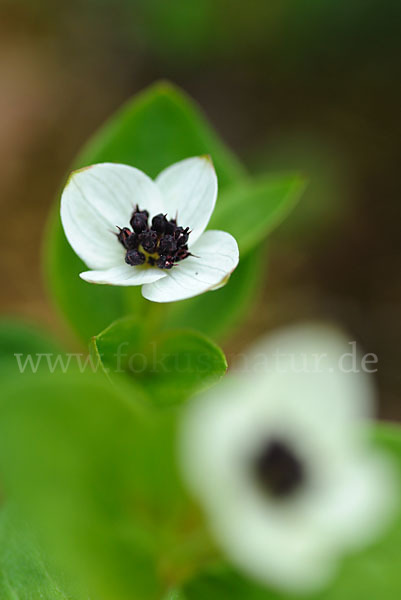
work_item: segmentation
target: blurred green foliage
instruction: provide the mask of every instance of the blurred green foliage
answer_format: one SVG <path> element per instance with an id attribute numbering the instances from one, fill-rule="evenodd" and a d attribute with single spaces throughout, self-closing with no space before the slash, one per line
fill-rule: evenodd
<path id="1" fill-rule="evenodd" d="M 158 571 L 171 539 L 173 523 L 185 517 L 185 505 L 175 468 L 172 428 L 165 421 L 162 428 L 155 418 L 151 422 L 141 410 L 141 392 L 133 386 L 112 388 L 103 377 L 92 374 L 74 374 L 71 370 L 68 374 L 32 375 L 10 382 L 3 382 L 0 434 L 0 472 L 4 494 L 17 500 L 22 515 L 41 536 L 52 557 L 61 562 L 67 571 L 100 599 L 128 598 L 141 600 L 159 597 L 162 584 Z M 31 567 L 35 574 L 35 563 Z"/>
<path id="2" fill-rule="evenodd" d="M 295 206 L 290 218 L 285 220 L 280 227 L 280 239 L 289 244 L 305 243 L 314 244 L 319 247 L 330 239 L 333 229 L 341 225 L 354 209 L 350 196 L 350 189 L 354 183 L 350 172 L 350 168 L 345 158 L 317 135 L 312 135 L 300 132 L 292 132 L 291 134 L 276 136 L 269 139 L 264 146 L 259 148 L 248 156 L 248 161 L 255 172 L 262 172 L 266 163 L 274 171 L 280 172 L 286 169 L 298 169 L 307 174 L 308 184 L 302 196 L 302 202 Z"/>
<path id="3" fill-rule="evenodd" d="M 263 242 L 266 237 L 289 213 L 294 207 L 306 186 L 306 181 L 302 176 L 295 174 L 274 174 L 253 179 L 251 186 L 248 182 L 241 182 L 221 194 L 219 201 L 213 214 L 209 226 L 213 229 L 227 230 L 234 236 L 238 243 L 241 259 Z"/>
<path id="4" fill-rule="evenodd" d="M 0 320 L 0 377 L 11 376 L 18 376 L 20 373 L 19 366 L 29 368 L 33 364 L 35 369 L 36 361 L 39 355 L 47 354 L 56 355 L 62 351 L 62 347 L 57 341 L 37 327 L 27 323 L 10 319 L 4 318 Z M 33 362 L 29 361 L 28 355 L 31 355 Z"/>

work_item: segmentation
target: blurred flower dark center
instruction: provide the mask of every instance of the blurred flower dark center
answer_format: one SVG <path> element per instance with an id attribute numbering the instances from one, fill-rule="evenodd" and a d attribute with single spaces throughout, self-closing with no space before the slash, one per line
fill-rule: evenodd
<path id="1" fill-rule="evenodd" d="M 305 477 L 304 467 L 291 448 L 281 441 L 272 439 L 268 441 L 261 449 L 254 459 L 253 465 L 255 477 L 260 488 L 271 497 L 279 499 L 290 496 L 304 483 Z"/>
<path id="2" fill-rule="evenodd" d="M 167 220 L 166 215 L 160 214 L 153 217 L 150 226 L 148 222 L 149 218 L 148 211 L 139 209 L 137 204 L 130 221 L 131 229 L 127 227 L 122 228 L 118 227 L 119 231 L 117 235 L 118 240 L 126 250 L 125 260 L 128 265 L 135 266 L 144 265 L 155 266 L 162 269 L 170 269 L 176 264 L 190 255 L 187 244 L 190 231 L 188 227 L 184 228 L 177 225 L 176 219 Z"/>

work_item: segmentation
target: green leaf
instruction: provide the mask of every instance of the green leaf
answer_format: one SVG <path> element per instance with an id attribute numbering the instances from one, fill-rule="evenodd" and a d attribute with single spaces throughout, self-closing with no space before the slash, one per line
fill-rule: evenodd
<path id="1" fill-rule="evenodd" d="M 26 526 L 22 525 L 15 513 L 14 507 L 7 505 L 0 510 L 0 596 L 2 600 L 32 599 L 51 600 L 77 600 L 84 597 L 75 590 L 71 593 L 71 582 L 66 583 L 66 579 L 52 565 Z"/>
<path id="2" fill-rule="evenodd" d="M 233 235 L 238 242 L 241 259 L 247 253 L 261 243 L 270 232 L 287 216 L 299 199 L 305 187 L 305 179 L 297 174 L 277 174 L 263 176 L 249 182 L 245 181 L 223 192 L 220 197 L 208 228 L 225 230 Z"/>
<path id="3" fill-rule="evenodd" d="M 220 190 L 242 177 L 243 172 L 239 163 L 219 139 L 198 109 L 187 96 L 169 84 L 160 82 L 136 97 L 113 116 L 84 148 L 75 162 L 75 167 L 106 161 L 126 163 L 138 167 L 153 177 L 161 170 L 171 164 L 186 157 L 208 153 L 212 155 L 218 175 Z M 142 314 L 146 303 L 141 296 L 139 288 L 115 288 L 103 285 L 91 285 L 81 280 L 78 276 L 86 267 L 66 241 L 59 217 L 58 202 L 50 219 L 44 253 L 44 258 L 50 294 L 79 336 L 85 340 L 105 328 L 111 322 L 129 313 Z"/>
<path id="4" fill-rule="evenodd" d="M 158 576 L 157 553 L 163 550 L 163 527 L 167 519 L 165 509 L 171 515 L 170 489 L 174 491 L 174 463 L 164 450 L 162 463 L 157 466 L 155 453 L 160 464 L 159 439 L 163 439 L 164 432 L 153 438 L 150 426 L 138 406 L 140 391 L 131 386 L 122 396 L 121 391 L 106 384 L 104 377 L 70 372 L 45 376 L 41 373 L 3 385 L 0 406 L 0 466 L 2 490 L 18 507 L 24 517 L 41 536 L 41 540 L 51 556 L 93 593 L 93 597 L 103 600 L 146 600 L 161 597 L 161 583 Z"/>
<path id="5" fill-rule="evenodd" d="M 45 332 L 30 324 L 16 321 L 12 319 L 0 319 L 0 375 L 3 376 L 12 374 L 19 376 L 21 372 L 20 368 L 24 369 L 27 360 L 30 361 L 29 356 L 32 356 L 32 361 L 27 364 L 29 370 L 30 364 L 35 365 L 38 356 L 42 354 L 55 354 L 60 353 L 61 349 L 57 342 Z"/>
<path id="6" fill-rule="evenodd" d="M 125 372 L 145 389 L 153 405 L 164 406 L 182 403 L 192 394 L 212 384 L 225 374 L 227 363 L 223 353 L 214 343 L 200 333 L 191 331 L 169 331 L 156 335 L 145 335 L 143 325 L 134 317 L 128 317 L 115 322 L 92 340 L 95 353 L 102 363 L 107 373 L 111 376 L 116 373 Z"/>
<path id="7" fill-rule="evenodd" d="M 366 600 L 366 598 L 379 598 L 385 600 L 392 600 L 398 597 L 401 586 L 401 572 L 399 566 L 399 550 L 401 546 L 401 501 L 398 515 L 383 537 L 370 547 L 359 553 L 344 559 L 341 565 L 338 576 L 329 587 L 316 594 L 301 596 L 306 600 L 342 600 L 352 598 L 352 600 Z M 183 588 L 187 600 L 239 600 L 290 600 L 293 596 L 259 586 L 228 567 L 220 565 L 196 577 Z M 373 436 L 377 444 L 389 453 L 398 471 L 401 481 L 401 428 L 396 426 L 378 425 L 374 431 Z"/>
<path id="8" fill-rule="evenodd" d="M 261 289 L 261 283 L 266 272 L 267 254 L 263 247 L 258 249 L 239 261 L 239 265 L 230 278 L 229 282 L 224 287 L 182 302 L 172 303 L 164 319 L 164 326 L 169 328 L 182 327 L 191 327 L 200 331 L 204 334 L 219 340 L 226 338 L 241 322 L 257 299 Z"/>
<path id="9" fill-rule="evenodd" d="M 106 123 L 82 151 L 78 159 L 78 166 L 86 166 L 94 163 L 108 161 L 130 164 L 146 172 L 149 176 L 154 177 L 166 166 L 190 156 L 195 156 L 207 153 L 211 154 L 218 176 L 220 190 L 243 175 L 244 171 L 240 163 L 219 138 L 209 124 L 198 106 L 183 92 L 168 82 L 161 82 L 152 86 L 132 99 Z"/>
<path id="10" fill-rule="evenodd" d="M 149 376 L 141 379 L 153 401 L 158 404 L 167 405 L 181 403 L 188 399 L 193 393 L 203 390 L 213 384 L 225 374 L 227 367 L 227 363 L 224 355 L 220 348 L 200 333 L 189 331 L 174 331 L 164 333 L 154 340 L 153 349 L 153 357 L 154 361 Z"/>

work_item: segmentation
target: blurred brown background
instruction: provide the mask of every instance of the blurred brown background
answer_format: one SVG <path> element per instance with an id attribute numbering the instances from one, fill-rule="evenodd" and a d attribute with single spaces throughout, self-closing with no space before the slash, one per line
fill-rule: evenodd
<path id="1" fill-rule="evenodd" d="M 40 270 L 40 246 L 48 212 L 72 159 L 86 138 L 129 96 L 159 78 L 167 78 L 181 86 L 200 103 L 215 127 L 253 172 L 279 169 L 302 168 L 312 180 L 302 203 L 272 238 L 265 290 L 243 333 L 225 347 L 231 354 L 259 332 L 304 317 L 330 317 L 343 324 L 366 351 L 379 354 L 378 380 L 384 417 L 400 418 L 401 266 L 399 174 L 400 142 L 400 10 L 398 1 L 348 0 L 295 1 L 179 0 L 73 0 L 67 3 L 27 0 L 0 0 L 0 190 L 2 222 L 0 263 L 2 313 L 22 315 L 60 332 L 62 328 L 46 297 Z"/>

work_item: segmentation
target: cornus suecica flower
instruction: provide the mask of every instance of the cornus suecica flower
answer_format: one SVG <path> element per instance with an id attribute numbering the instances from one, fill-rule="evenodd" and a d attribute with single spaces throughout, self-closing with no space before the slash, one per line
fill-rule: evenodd
<path id="1" fill-rule="evenodd" d="M 363 546 L 379 534 L 391 516 L 396 494 L 392 467 L 387 458 L 368 444 L 361 430 L 361 421 L 370 416 L 372 391 L 366 375 L 342 372 L 339 360 L 350 349 L 340 335 L 326 327 L 288 331 L 261 345 L 249 355 L 242 372 L 227 377 L 222 383 L 189 405 L 182 426 L 180 457 L 184 478 L 204 508 L 217 542 L 231 562 L 251 577 L 263 583 L 294 591 L 308 592 L 325 584 L 335 572 L 336 563 L 344 552 Z"/>
<path id="2" fill-rule="evenodd" d="M 174 164 L 161 172 L 154 181 L 141 171 L 128 165 L 106 163 L 94 165 L 77 171 L 72 174 L 62 194 L 61 207 L 61 218 L 66 236 L 73 249 L 91 270 L 80 274 L 81 278 L 91 283 L 130 286 L 141 285 L 143 297 L 156 302 L 167 302 L 185 299 L 222 286 L 236 267 L 239 259 L 237 243 L 231 235 L 223 231 L 205 230 L 215 206 L 217 194 L 217 179 L 210 157 L 190 158 Z"/>

